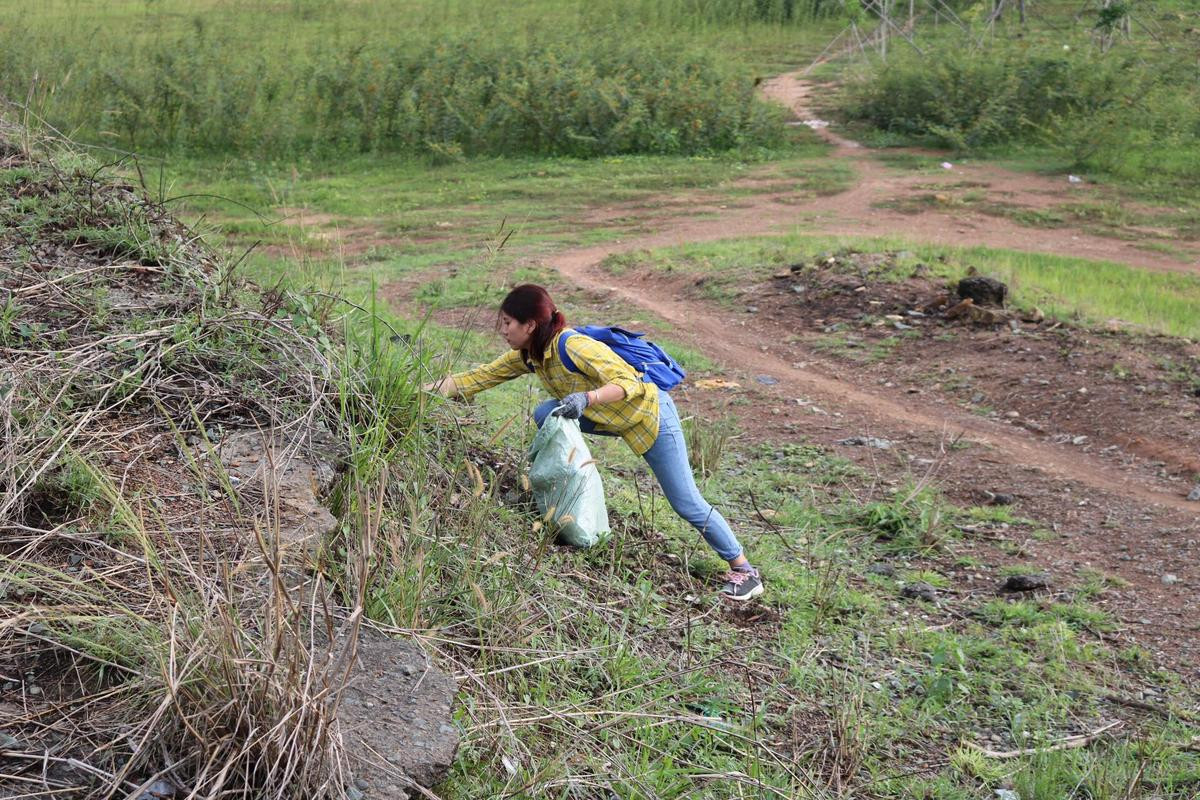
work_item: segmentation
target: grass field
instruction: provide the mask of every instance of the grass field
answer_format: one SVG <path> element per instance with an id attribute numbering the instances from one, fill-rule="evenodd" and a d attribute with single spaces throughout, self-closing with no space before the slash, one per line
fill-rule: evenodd
<path id="1" fill-rule="evenodd" d="M 1112 635 L 1119 624 L 1096 605 L 1121 580 L 1089 569 L 1059 577 L 1052 596 L 999 597 L 993 589 L 1006 574 L 1027 569 L 1018 542 L 1056 534 L 1001 507 L 956 507 L 902 460 L 866 471 L 807 441 L 752 443 L 735 419 L 688 419 L 693 453 L 704 454 L 705 493 L 726 512 L 770 583 L 770 598 L 747 613 L 731 611 L 712 594 L 721 565 L 671 511 L 640 462 L 620 442 L 594 441 L 615 526 L 611 542 L 586 553 L 554 547 L 519 483 L 539 392 L 530 380 L 494 389 L 483 404 L 442 404 L 417 391 L 430 377 L 495 355 L 496 337 L 393 313 L 381 297 L 407 279 L 421 312 L 489 312 L 513 278 L 547 282 L 584 311 L 622 322 L 636 313 L 615 303 L 596 309 L 533 264 L 547 250 L 632 235 L 673 193 L 735 203 L 743 176 L 782 182 L 815 197 L 852 181 L 808 132 L 787 131 L 752 99 L 753 77 L 810 61 L 846 22 L 829 3 L 743 0 L 541 0 L 534 2 L 299 0 L 262 4 L 224 0 L 50 0 L 0 6 L 0 90 L 58 128 L 97 143 L 155 152 L 138 163 L 152 193 L 231 247 L 238 270 L 264 283 L 327 292 L 281 310 L 306 335 L 343 331 L 312 348 L 346 370 L 331 419 L 355 444 L 340 501 L 346 525 L 322 565 L 352 599 L 360 544 L 378 554 L 361 598 L 371 618 L 423 643 L 441 665 L 464 679 L 455 721 L 465 743 L 439 795 L 446 798 L 857 798 L 983 800 L 1012 789 L 1024 800 L 1191 800 L 1200 790 L 1194 694 L 1178 674 L 1156 668 L 1151 654 Z M 968 264 L 1009 281 L 1017 303 L 1088 323 L 1117 318 L 1152 331 L 1200 339 L 1200 281 L 1106 264 L 1006 251 L 793 235 L 692 246 L 610 259 L 611 270 L 662 268 L 707 275 L 716 300 L 793 262 L 843 248 L 904 251 L 942 278 L 958 277 Z M 98 594 L 86 606 L 50 608 L 51 639 L 66 647 L 112 648 Z M 539 70 L 588 101 L 556 101 L 571 137 L 538 137 L 541 87 L 521 82 Z M 156 679 L 164 655 L 157 638 L 127 636 L 105 655 Z M 152 521 L 129 516 L 118 531 L 103 504 L 89 529 L 133 547 Z M 8 229 L 45 222 L 52 208 L 36 197 L 0 208 Z M 372 97 L 407 98 L 424 86 L 412 129 L 387 129 L 409 110 L 373 105 Z M 715 365 L 672 340 L 670 326 L 648 319 L 689 369 L 703 377 Z M 27 348 L 42 331 L 8 324 L 21 309 L 3 305 L 6 344 Z M 638 102 L 661 97 L 669 86 L 682 116 L 635 115 Z M 237 353 L 217 347 L 205 363 L 236 385 Z M 1067 737 L 1094 732 L 1116 719 L 1124 726 L 1082 748 L 1053 751 Z M 1130 712 L 1143 689 L 1152 691 L 1165 714 Z M 451 109 L 437 89 L 478 79 Z M 112 489 L 86 469 L 62 473 L 97 491 Z M 141 247 L 138 232 L 117 229 L 104 241 Z M 105 355 L 156 368 L 153 356 L 119 350 Z M 935 587 L 932 601 L 902 595 L 916 581 Z M 154 317 L 131 317 L 129 331 L 155 331 Z M 616 203 L 624 216 L 598 221 L 588 215 Z M 166 349 L 196 345 L 183 325 Z M 127 618 L 153 631 L 159 621 L 130 609 Z M 76 583 L 48 574 L 45 595 Z M 1036 145 L 1030 164 L 1058 158 Z M 504 137 L 472 137 L 481 126 Z"/>

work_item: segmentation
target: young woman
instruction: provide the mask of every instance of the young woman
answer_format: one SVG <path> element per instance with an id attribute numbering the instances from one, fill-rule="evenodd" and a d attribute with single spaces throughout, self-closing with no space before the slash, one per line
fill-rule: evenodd
<path id="1" fill-rule="evenodd" d="M 533 414 L 539 427 L 551 413 L 579 420 L 583 432 L 619 436 L 639 455 L 645 459 L 675 512 L 698 530 L 708 544 L 730 565 L 721 593 L 734 600 L 747 600 L 764 593 L 759 572 L 751 565 L 726 520 L 700 494 L 691 471 L 677 410 L 669 394 L 647 381 L 605 344 L 580 334 L 570 335 L 565 348 L 578 373 L 569 371 L 559 358 L 558 342 L 566 327 L 566 320 L 543 287 L 527 283 L 512 290 L 500 305 L 498 329 L 511 349 L 492 362 L 427 385 L 447 397 L 470 396 L 533 371 L 554 398 L 537 406 Z"/>

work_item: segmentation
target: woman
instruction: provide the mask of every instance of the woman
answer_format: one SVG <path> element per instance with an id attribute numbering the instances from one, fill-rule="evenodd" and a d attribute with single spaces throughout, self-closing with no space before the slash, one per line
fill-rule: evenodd
<path id="1" fill-rule="evenodd" d="M 711 547 L 730 565 L 721 593 L 734 600 L 748 600 L 764 592 L 759 572 L 751 565 L 724 517 L 700 495 L 691 471 L 677 410 L 669 394 L 650 382 L 643 382 L 640 375 L 605 344 L 580 334 L 570 335 L 565 348 L 577 372 L 568 371 L 559 357 L 559 340 L 567 323 L 544 288 L 530 283 L 514 288 L 500 305 L 498 330 L 512 349 L 492 362 L 428 385 L 426 389 L 439 391 L 443 396 L 470 396 L 533 371 L 556 399 L 544 401 L 535 409 L 534 416 L 539 428 L 551 413 L 580 421 L 583 432 L 621 436 L 634 452 L 644 457 L 675 512 L 696 528 Z"/>

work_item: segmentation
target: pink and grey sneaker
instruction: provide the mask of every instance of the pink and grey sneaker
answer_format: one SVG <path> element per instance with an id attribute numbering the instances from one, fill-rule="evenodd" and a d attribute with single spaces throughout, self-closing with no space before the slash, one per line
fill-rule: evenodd
<path id="1" fill-rule="evenodd" d="M 760 596 L 765 591 L 758 569 L 751 567 L 747 569 L 734 568 L 724 575 L 725 583 L 721 590 L 721 594 L 733 600 L 744 601 Z"/>

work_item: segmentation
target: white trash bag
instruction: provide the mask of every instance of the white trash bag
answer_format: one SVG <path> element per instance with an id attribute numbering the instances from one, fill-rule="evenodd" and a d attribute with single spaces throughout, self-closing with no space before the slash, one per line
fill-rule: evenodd
<path id="1" fill-rule="evenodd" d="M 596 465 L 584 440 L 578 421 L 552 415 L 547 417 L 531 445 L 529 456 L 532 462 L 529 478 L 536 503 L 547 526 L 558 531 L 560 541 L 579 548 L 591 547 L 610 531 L 602 482 Z"/>

